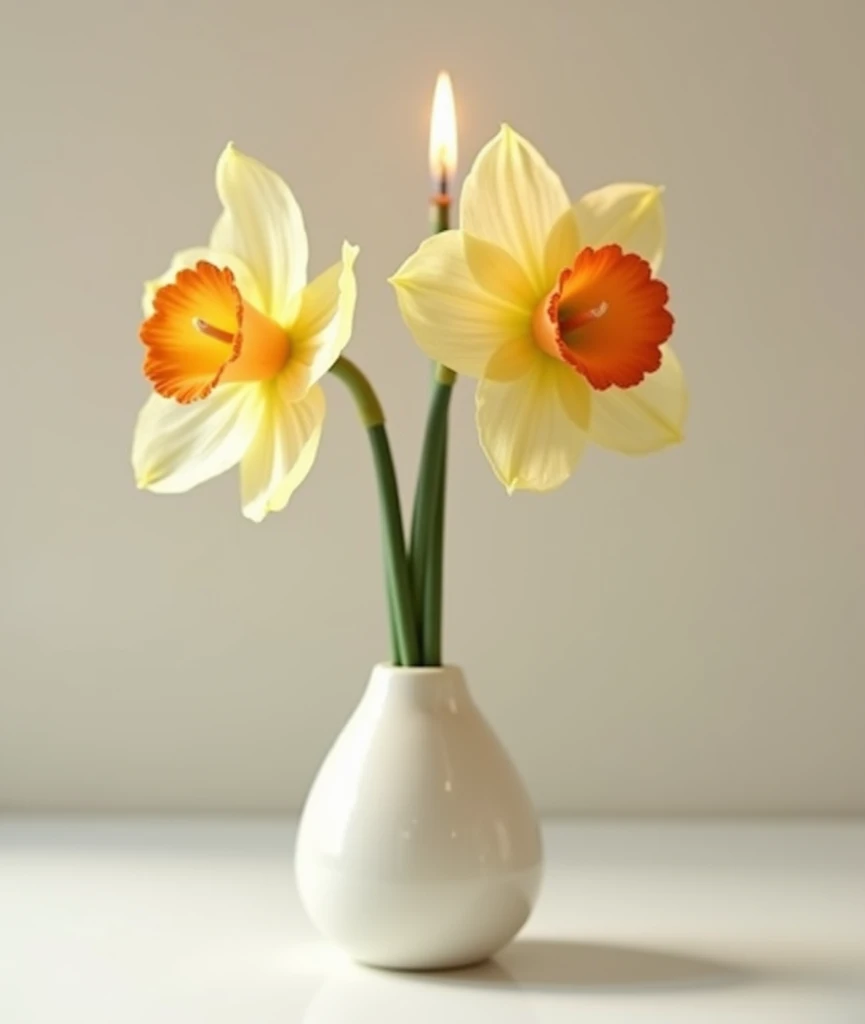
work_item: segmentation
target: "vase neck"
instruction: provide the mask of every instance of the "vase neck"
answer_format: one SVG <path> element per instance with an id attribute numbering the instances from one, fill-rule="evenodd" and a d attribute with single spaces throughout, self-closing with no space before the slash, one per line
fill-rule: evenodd
<path id="1" fill-rule="evenodd" d="M 455 710 L 471 700 L 462 670 L 455 666 L 446 666 L 431 668 L 414 668 L 380 664 L 374 667 L 363 701 L 376 705 L 432 710 Z"/>

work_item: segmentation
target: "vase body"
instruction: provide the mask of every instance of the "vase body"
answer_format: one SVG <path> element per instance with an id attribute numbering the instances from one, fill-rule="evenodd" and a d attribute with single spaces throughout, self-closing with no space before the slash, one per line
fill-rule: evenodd
<path id="1" fill-rule="evenodd" d="M 541 843 L 536 813 L 512 762 L 472 700 L 461 671 L 454 667 L 420 669 L 376 666 L 363 697 L 323 763 L 309 793 L 299 824 L 296 854 L 296 873 L 301 901 L 318 930 L 360 962 L 395 969 L 433 970 L 465 965 L 486 959 L 508 943 L 525 923 L 536 898 L 541 878 Z"/>

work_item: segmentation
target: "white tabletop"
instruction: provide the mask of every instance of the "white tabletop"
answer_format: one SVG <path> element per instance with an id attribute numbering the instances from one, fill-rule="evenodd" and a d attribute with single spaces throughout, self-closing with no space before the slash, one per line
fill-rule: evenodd
<path id="1" fill-rule="evenodd" d="M 538 908 L 521 937 L 492 964 L 462 972 L 417 976 L 374 971 L 350 964 L 314 934 L 298 906 L 291 869 L 293 827 L 281 821 L 107 821 L 7 819 L 0 824 L 0 1020 L 5 1024 L 443 1024 L 581 1024 L 713 1024 L 719 1022 L 854 1024 L 865 1021 L 865 824 L 690 824 L 616 823 L 549 824 L 545 831 L 549 867 Z"/>

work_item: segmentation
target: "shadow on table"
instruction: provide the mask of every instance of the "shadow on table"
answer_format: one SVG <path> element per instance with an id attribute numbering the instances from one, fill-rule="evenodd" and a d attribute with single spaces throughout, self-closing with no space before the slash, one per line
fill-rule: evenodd
<path id="1" fill-rule="evenodd" d="M 525 939 L 516 941 L 492 961 L 462 970 L 435 972 L 408 972 L 381 970 L 348 965 L 330 975 L 314 994 L 305 1011 L 302 1024 L 332 1024 L 405 1019 L 414 1024 L 438 1024 L 482 1017 L 500 1024 L 538 1024 L 533 1002 L 543 994 L 548 1004 L 559 1000 L 570 1009 L 576 996 L 593 992 L 628 997 L 671 995 L 697 990 L 711 992 L 762 981 L 758 974 L 736 965 L 683 953 L 624 945 L 584 943 L 562 940 Z M 642 1006 L 637 998 L 632 1005 Z"/>
<path id="2" fill-rule="evenodd" d="M 438 984 L 571 992 L 587 989 L 603 989 L 621 992 L 664 989 L 671 990 L 739 986 L 755 980 L 754 972 L 738 965 L 678 952 L 613 944 L 598 944 L 564 940 L 522 939 L 516 941 L 493 960 L 470 968 L 427 975 L 427 980 Z"/>

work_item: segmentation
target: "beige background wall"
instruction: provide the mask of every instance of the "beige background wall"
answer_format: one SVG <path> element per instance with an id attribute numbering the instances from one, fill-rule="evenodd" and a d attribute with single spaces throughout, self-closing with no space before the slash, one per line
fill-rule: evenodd
<path id="1" fill-rule="evenodd" d="M 476 692 L 546 810 L 609 812 L 862 812 L 865 808 L 865 521 L 863 517 L 865 189 L 863 130 L 865 5 L 857 0 L 687 0 L 354 2 L 189 0 L 40 0 L 4 5 L 0 49 L 2 96 L 0 463 L 3 480 L 0 604 L 0 804 L 8 808 L 297 808 L 315 767 L 385 646 L 376 516 L 366 442 L 336 381 L 320 461 L 290 510 L 257 527 L 240 519 L 234 474 L 177 500 L 136 493 L 128 466 L 131 424 L 145 394 L 137 333 L 140 281 L 162 270 L 173 250 L 205 240 L 217 208 L 211 177 L 218 151 L 230 137 L 286 174 L 306 211 L 316 271 L 333 260 L 343 236 L 361 244 L 359 316 L 351 354 L 374 376 L 389 411 L 405 487 L 411 484 L 426 395 L 426 364 L 403 331 L 385 279 L 425 233 L 427 111 L 435 71 L 450 67 L 458 90 L 463 166 L 505 118 L 539 145 L 575 193 L 615 179 L 655 179 L 668 185 L 670 281 L 693 408 L 686 446 L 641 462 L 594 451 L 568 487 L 552 496 L 507 498 L 489 471 L 473 435 L 471 385 L 460 383 L 455 410 L 447 622 L 448 656 L 466 665 Z"/>

